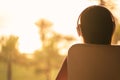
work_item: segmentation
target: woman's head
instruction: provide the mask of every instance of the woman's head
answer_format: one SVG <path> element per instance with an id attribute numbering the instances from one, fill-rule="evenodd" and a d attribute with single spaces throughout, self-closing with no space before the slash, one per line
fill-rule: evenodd
<path id="1" fill-rule="evenodd" d="M 83 37 L 85 43 L 98 44 L 110 44 L 111 42 L 112 37 L 115 27 L 115 23 L 114 18 L 112 14 L 107 8 L 101 6 L 93 5 L 95 6 L 91 6 L 87 8 L 83 11 L 79 17 L 80 21 L 80 24 L 78 24 L 78 28 L 76 29 L 79 29 L 79 32 L 80 30 Z"/>

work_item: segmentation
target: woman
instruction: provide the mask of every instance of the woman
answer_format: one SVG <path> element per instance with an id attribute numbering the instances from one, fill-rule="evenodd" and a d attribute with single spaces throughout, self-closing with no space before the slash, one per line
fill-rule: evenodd
<path id="1" fill-rule="evenodd" d="M 83 38 L 85 44 L 96 44 L 100 45 L 98 44 L 110 45 L 112 40 L 112 38 L 115 28 L 115 21 L 113 16 L 111 12 L 106 8 L 101 6 L 95 5 L 91 6 L 90 6 L 85 9 L 80 15 L 78 18 L 77 25 L 77 31 L 79 36 L 81 35 Z M 66 58 L 60 70 L 56 79 L 57 80 L 67 80 L 67 58 Z M 80 25 L 79 23 L 80 21 Z"/>

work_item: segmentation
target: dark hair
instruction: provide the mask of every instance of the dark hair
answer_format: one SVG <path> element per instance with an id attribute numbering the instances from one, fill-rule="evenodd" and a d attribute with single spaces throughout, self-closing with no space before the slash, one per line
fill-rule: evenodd
<path id="1" fill-rule="evenodd" d="M 85 9 L 81 14 L 79 18 L 80 18 L 81 25 L 80 29 L 81 28 L 82 35 L 84 39 L 85 43 L 100 44 L 111 44 L 111 41 L 112 37 L 115 27 L 115 22 L 114 18 L 112 14 L 107 8 L 101 6 L 93 5 L 95 6 L 91 6 Z"/>

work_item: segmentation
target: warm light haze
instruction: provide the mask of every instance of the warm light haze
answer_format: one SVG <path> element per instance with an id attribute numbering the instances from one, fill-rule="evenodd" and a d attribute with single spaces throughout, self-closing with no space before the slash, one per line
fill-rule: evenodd
<path id="1" fill-rule="evenodd" d="M 76 28 L 76 24 L 77 18 L 82 10 L 88 6 L 94 4 L 98 4 L 95 2 L 90 2 L 90 0 L 0 0 L 0 35 L 12 35 L 10 34 L 17 35 L 19 38 L 19 48 L 20 52 L 31 53 L 37 49 L 38 49 L 41 47 L 40 38 L 38 33 L 39 31 L 36 25 L 35 24 L 36 21 L 42 18 L 44 18 L 52 22 L 53 24 L 53 28 L 55 31 L 65 35 L 72 35 L 76 37 L 76 38 L 78 37 L 75 28 Z"/>

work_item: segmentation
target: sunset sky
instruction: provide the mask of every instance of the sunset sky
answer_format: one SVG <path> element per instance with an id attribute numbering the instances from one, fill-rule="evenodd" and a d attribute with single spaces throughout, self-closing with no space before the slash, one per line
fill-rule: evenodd
<path id="1" fill-rule="evenodd" d="M 78 37 L 75 29 L 76 27 L 76 21 L 81 11 L 88 6 L 94 4 L 96 4 L 96 2 L 90 2 L 87 0 L 0 0 L 0 35 L 11 35 L 11 34 L 19 36 L 19 49 L 21 52 L 25 52 L 29 53 L 32 52 L 37 49 L 40 48 L 40 41 L 38 33 L 38 29 L 35 24 L 36 21 L 42 18 L 44 18 L 52 22 L 53 24 L 53 28 L 55 31 L 65 35 L 72 35 L 76 37 Z M 117 1 L 119 0 L 115 0 Z"/>

